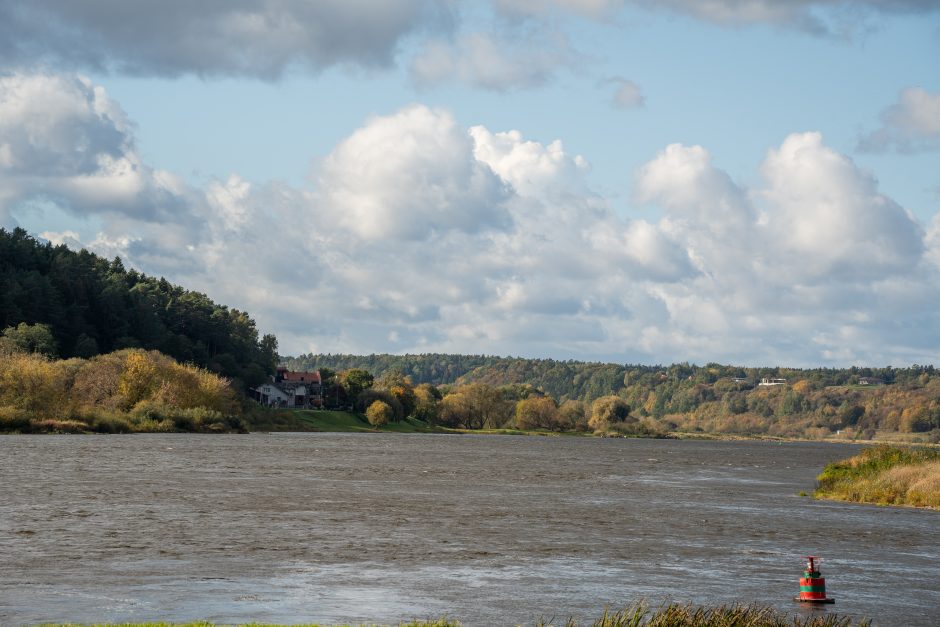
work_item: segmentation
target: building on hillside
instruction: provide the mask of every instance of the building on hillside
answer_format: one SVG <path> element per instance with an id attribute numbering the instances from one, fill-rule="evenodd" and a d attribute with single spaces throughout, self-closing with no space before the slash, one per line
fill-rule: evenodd
<path id="1" fill-rule="evenodd" d="M 263 406 L 293 408 L 322 408 L 323 400 L 322 378 L 319 371 L 309 372 L 298 372 L 290 371 L 285 367 L 278 367 L 276 374 L 270 381 L 249 390 L 249 395 Z"/>
<path id="2" fill-rule="evenodd" d="M 781 386 L 787 384 L 787 380 L 784 378 L 762 378 L 758 386 Z"/>
<path id="3" fill-rule="evenodd" d="M 874 377 L 860 377 L 858 380 L 859 385 L 884 385 L 884 380 Z"/>

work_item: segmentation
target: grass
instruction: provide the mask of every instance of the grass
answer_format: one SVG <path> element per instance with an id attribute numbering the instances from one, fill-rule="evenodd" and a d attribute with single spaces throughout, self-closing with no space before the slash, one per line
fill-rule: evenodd
<path id="1" fill-rule="evenodd" d="M 464 429 L 443 427 L 429 424 L 413 418 L 407 418 L 399 422 L 391 422 L 381 427 L 375 427 L 369 424 L 364 416 L 353 412 L 324 410 L 274 410 L 258 409 L 251 419 L 250 429 L 254 431 L 304 431 L 346 433 L 372 433 L 381 432 L 404 433 L 432 433 L 553 436 L 562 435 L 586 435 L 578 432 L 550 432 L 539 430 L 522 430 L 510 428 L 496 429 Z"/>
<path id="2" fill-rule="evenodd" d="M 323 410 L 296 410 L 292 412 L 297 420 L 308 426 L 310 430 L 328 432 L 378 432 L 417 433 L 440 432 L 441 430 L 420 421 L 412 419 L 406 419 L 399 422 L 392 422 L 378 428 L 369 424 L 365 417 L 351 412 Z"/>
<path id="3" fill-rule="evenodd" d="M 833 614 L 828 614 L 804 618 L 790 615 L 769 607 L 745 605 L 698 606 L 674 603 L 662 606 L 656 610 L 652 610 L 643 602 L 639 602 L 615 612 L 605 609 L 603 615 L 592 623 L 593 627 L 853 627 L 869 627 L 871 622 L 863 619 L 854 624 L 852 619 Z M 575 627 L 579 624 L 570 619 L 565 623 L 566 627 Z"/>
<path id="4" fill-rule="evenodd" d="M 653 611 L 645 602 L 637 602 L 613 613 L 606 607 L 601 617 L 589 623 L 595 627 L 870 627 L 870 621 L 863 619 L 856 622 L 849 618 L 829 613 L 807 617 L 794 616 L 769 607 L 744 605 L 698 606 L 673 603 L 664 605 Z M 112 627 L 217 627 L 209 622 L 173 623 L 156 622 L 152 623 L 125 623 Z M 460 627 L 460 622 L 442 618 L 432 621 L 415 621 L 398 623 L 398 627 Z M 555 623 L 541 619 L 535 623 L 536 627 L 551 627 Z M 579 623 L 573 617 L 562 623 L 567 627 L 578 627 Z M 261 623 L 250 623 L 247 627 L 282 627 Z M 44 627 L 78 627 L 77 625 L 49 625 Z M 315 624 L 305 624 L 301 627 L 319 627 Z M 92 627 L 107 627 L 103 624 L 96 624 Z"/>
<path id="5" fill-rule="evenodd" d="M 829 464 L 817 478 L 818 486 L 813 495 L 818 498 L 885 505 L 903 505 L 940 508 L 940 450 L 925 448 L 905 448 L 890 446 L 879 446 L 866 449 L 856 456 Z"/>

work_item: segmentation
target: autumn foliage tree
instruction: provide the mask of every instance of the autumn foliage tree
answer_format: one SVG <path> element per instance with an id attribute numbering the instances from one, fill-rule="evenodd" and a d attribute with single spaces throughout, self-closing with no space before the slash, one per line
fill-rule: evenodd
<path id="1" fill-rule="evenodd" d="M 589 427 L 595 431 L 606 431 L 616 424 L 627 422 L 630 418 L 630 405 L 623 399 L 616 396 L 605 396 L 594 401 L 592 405 L 591 417 L 588 423 Z"/>
<path id="2" fill-rule="evenodd" d="M 88 359 L 51 360 L 37 353 L 13 352 L 0 357 L 0 430 L 47 431 L 126 431 L 223 430 L 240 429 L 241 397 L 228 380 L 201 368 L 182 364 L 158 352 L 138 349 L 126 349 Z"/>
<path id="3" fill-rule="evenodd" d="M 393 416 L 393 411 L 390 405 L 380 400 L 376 400 L 370 405 L 366 411 L 366 417 L 371 426 L 379 427 L 383 426 L 390 422 Z"/>
<path id="4" fill-rule="evenodd" d="M 561 426 L 559 422 L 559 412 L 554 400 L 546 396 L 535 396 L 518 401 L 515 410 L 515 422 L 517 427 L 521 429 L 535 429 L 556 430 Z"/>

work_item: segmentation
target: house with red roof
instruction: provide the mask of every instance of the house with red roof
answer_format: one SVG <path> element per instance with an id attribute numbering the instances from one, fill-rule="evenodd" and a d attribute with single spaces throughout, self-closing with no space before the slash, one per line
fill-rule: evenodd
<path id="1" fill-rule="evenodd" d="M 299 372 L 291 371 L 284 367 L 278 367 L 275 375 L 272 380 L 249 390 L 250 396 L 263 405 L 274 407 L 301 408 L 321 408 L 323 403 L 323 393 L 322 378 L 319 371 L 307 372 Z"/>

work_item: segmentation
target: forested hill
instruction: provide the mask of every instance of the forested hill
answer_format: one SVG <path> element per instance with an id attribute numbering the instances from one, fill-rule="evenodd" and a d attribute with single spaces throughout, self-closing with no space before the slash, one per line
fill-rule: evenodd
<path id="1" fill-rule="evenodd" d="M 608 395 L 631 396 L 631 389 L 656 390 L 658 399 L 675 411 L 685 411 L 696 404 L 682 400 L 704 387 L 711 389 L 716 382 L 741 379 L 744 386 L 753 386 L 763 378 L 784 378 L 792 382 L 807 380 L 817 387 L 857 384 L 863 377 L 874 377 L 884 383 L 916 384 L 924 374 L 935 374 L 932 366 L 913 366 L 909 368 L 829 368 L 799 369 L 772 367 L 748 368 L 715 364 L 700 366 L 685 364 L 661 365 L 637 365 L 488 356 L 435 354 L 405 355 L 376 354 L 363 356 L 339 354 L 318 354 L 284 358 L 285 364 L 292 369 L 303 370 L 326 368 L 339 371 L 360 367 L 379 377 L 389 372 L 398 372 L 411 377 L 414 384 L 428 383 L 436 385 L 449 384 L 483 383 L 493 386 L 520 384 L 533 386 L 559 400 L 572 399 L 588 401 Z"/>
<path id="2" fill-rule="evenodd" d="M 411 378 L 414 384 L 428 383 L 438 385 L 455 383 L 459 378 L 477 368 L 495 364 L 503 360 L 503 358 L 478 355 L 436 354 L 402 355 L 377 354 L 365 355 L 335 354 L 303 354 L 297 357 L 282 357 L 282 363 L 292 370 L 309 371 L 325 368 L 337 371 L 347 370 L 355 368 L 364 369 L 378 378 L 384 374 L 398 372 Z"/>
<path id="3" fill-rule="evenodd" d="M 197 365 L 250 385 L 260 382 L 273 372 L 276 364 L 276 339 L 271 334 L 260 337 L 254 321 L 246 313 L 217 304 L 204 295 L 123 267 L 119 258 L 108 260 L 86 251 L 75 252 L 62 245 L 56 246 L 38 241 L 20 228 L 10 231 L 0 229 L 0 329 L 9 339 L 43 330 L 35 325 L 48 325 L 53 340 L 43 351 L 57 357 L 89 357 L 127 347 L 155 349 L 180 361 Z"/>

